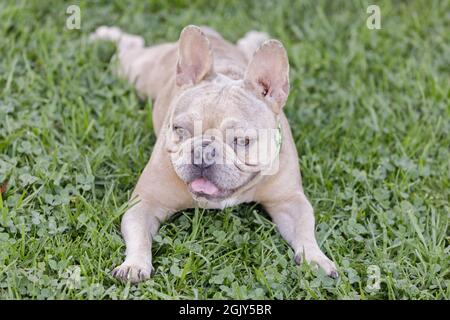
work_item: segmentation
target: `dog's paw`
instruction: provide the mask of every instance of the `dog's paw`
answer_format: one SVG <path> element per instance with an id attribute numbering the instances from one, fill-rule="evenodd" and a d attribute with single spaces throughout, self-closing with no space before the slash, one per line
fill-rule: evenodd
<path id="1" fill-rule="evenodd" d="M 126 261 L 112 271 L 112 275 L 119 280 L 123 282 L 130 282 L 134 284 L 144 281 L 150 278 L 153 273 L 153 267 L 143 264 L 127 262 Z"/>
<path id="2" fill-rule="evenodd" d="M 119 40 L 122 35 L 122 31 L 118 28 L 117 27 L 99 26 L 94 32 L 90 34 L 89 38 L 91 41 L 100 40 L 119 41 Z"/>
<path id="3" fill-rule="evenodd" d="M 305 251 L 306 252 L 301 251 L 296 253 L 294 258 L 296 265 L 300 265 L 304 256 L 307 263 L 316 265 L 323 269 L 328 276 L 334 279 L 338 279 L 338 273 L 335 264 L 328 258 L 318 249 L 317 250 Z"/>

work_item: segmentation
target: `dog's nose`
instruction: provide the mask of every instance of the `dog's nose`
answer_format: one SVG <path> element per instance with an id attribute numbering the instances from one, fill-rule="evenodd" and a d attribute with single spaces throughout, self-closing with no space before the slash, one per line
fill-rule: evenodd
<path id="1" fill-rule="evenodd" d="M 213 141 L 202 141 L 202 144 L 196 147 L 192 150 L 193 165 L 202 169 L 205 169 L 209 167 L 215 163 L 216 152 L 215 147 L 210 143 Z"/>

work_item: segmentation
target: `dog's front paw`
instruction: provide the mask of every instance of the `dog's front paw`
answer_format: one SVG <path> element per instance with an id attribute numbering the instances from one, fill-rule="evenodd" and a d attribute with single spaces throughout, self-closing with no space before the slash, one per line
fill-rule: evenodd
<path id="1" fill-rule="evenodd" d="M 112 275 L 119 280 L 125 282 L 129 281 L 134 284 L 144 281 L 149 278 L 153 273 L 153 266 L 139 263 L 128 262 L 126 261 L 121 264 L 121 265 L 117 267 L 112 271 Z"/>
<path id="2" fill-rule="evenodd" d="M 308 263 L 316 265 L 323 269 L 328 276 L 334 279 L 338 278 L 338 273 L 335 264 L 318 249 L 314 249 L 312 250 L 308 250 L 297 252 L 294 259 L 296 264 L 300 265 L 304 256 Z"/>

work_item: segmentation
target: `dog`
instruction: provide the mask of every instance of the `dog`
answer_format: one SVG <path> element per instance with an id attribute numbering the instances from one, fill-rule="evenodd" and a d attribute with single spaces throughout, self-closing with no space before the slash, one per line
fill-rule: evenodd
<path id="1" fill-rule="evenodd" d="M 120 280 L 137 283 L 150 277 L 153 271 L 151 251 L 152 241 L 162 222 L 178 211 L 194 207 L 222 209 L 226 207 L 249 202 L 260 203 L 273 220 L 282 236 L 295 251 L 295 263 L 300 264 L 303 259 L 322 268 L 332 278 L 339 277 L 335 265 L 320 249 L 315 237 L 315 221 L 312 207 L 303 191 L 298 156 L 288 121 L 283 111 L 289 92 L 289 64 L 286 51 L 280 42 L 269 38 L 266 33 L 251 31 L 235 44 L 228 42 L 212 28 L 189 25 L 183 29 L 177 42 L 145 47 L 143 38 L 125 33 L 116 27 L 100 26 L 91 36 L 91 40 L 107 40 L 115 42 L 118 48 L 118 73 L 134 85 L 140 98 L 153 100 L 153 122 L 157 139 L 152 154 L 139 179 L 130 199 L 131 206 L 122 217 L 121 229 L 126 245 L 126 259 L 111 273 Z M 258 132 L 269 132 L 274 134 L 258 134 Z"/>

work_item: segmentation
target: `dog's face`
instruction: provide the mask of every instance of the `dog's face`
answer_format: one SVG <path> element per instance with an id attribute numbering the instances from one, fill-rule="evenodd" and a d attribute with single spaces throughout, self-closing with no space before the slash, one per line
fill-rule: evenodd
<path id="1" fill-rule="evenodd" d="M 177 84 L 180 88 L 180 93 L 173 99 L 166 139 L 166 148 L 171 155 L 171 161 L 176 173 L 187 185 L 194 198 L 202 197 L 214 201 L 220 201 L 229 197 L 246 186 L 264 169 L 273 164 L 273 156 L 277 156 L 276 136 L 278 132 L 278 115 L 288 96 L 288 65 L 285 51 L 279 42 L 270 41 L 262 45 L 249 64 L 245 77 L 241 80 L 233 80 L 212 71 L 213 59 L 208 39 L 197 27 L 189 27 L 182 32 L 179 43 L 180 48 L 177 69 Z"/>
<path id="2" fill-rule="evenodd" d="M 262 142 L 258 134 L 261 130 L 276 129 L 277 124 L 274 113 L 263 103 L 243 88 L 243 81 L 218 81 L 214 81 L 188 89 L 180 95 L 175 103 L 174 109 L 166 142 L 172 151 L 172 163 L 178 176 L 188 184 L 190 190 L 194 196 L 202 196 L 208 199 L 221 200 L 228 197 L 251 181 L 259 171 L 261 159 L 258 159 L 258 148 Z"/>

